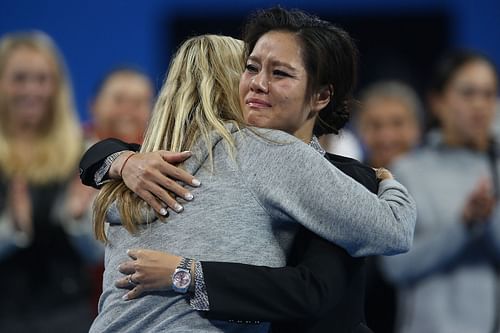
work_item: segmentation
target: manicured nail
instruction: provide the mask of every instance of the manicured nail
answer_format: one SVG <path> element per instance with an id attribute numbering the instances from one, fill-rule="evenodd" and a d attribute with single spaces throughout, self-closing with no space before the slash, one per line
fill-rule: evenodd
<path id="1" fill-rule="evenodd" d="M 163 208 L 160 209 L 160 213 L 162 216 L 166 216 L 168 212 L 167 213 L 167 209 Z"/>
<path id="2" fill-rule="evenodd" d="M 126 295 L 122 296 L 122 299 L 126 301 L 129 300 L 128 294 L 124 294 Z"/>
<path id="3" fill-rule="evenodd" d="M 193 179 L 192 181 L 192 185 L 195 186 L 200 186 L 201 184 L 201 182 L 197 179 Z"/>
<path id="4" fill-rule="evenodd" d="M 183 209 L 183 208 L 180 204 L 176 203 L 174 207 L 174 210 L 178 213 L 182 211 Z"/>
<path id="5" fill-rule="evenodd" d="M 193 153 L 190 151 L 183 151 L 182 154 L 186 154 L 190 155 Z"/>
<path id="6" fill-rule="evenodd" d="M 185 199 L 189 201 L 193 199 L 193 197 L 192 193 L 187 193 L 184 197 Z"/>

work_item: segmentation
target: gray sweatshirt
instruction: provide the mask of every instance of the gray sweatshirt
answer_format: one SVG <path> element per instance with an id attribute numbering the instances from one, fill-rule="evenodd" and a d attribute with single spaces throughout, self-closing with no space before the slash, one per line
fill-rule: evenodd
<path id="1" fill-rule="evenodd" d="M 393 254 L 407 251 L 412 241 L 416 210 L 414 203 L 403 186 L 393 180 L 381 181 L 379 193 L 380 199 L 334 167 L 312 148 L 283 132 L 259 129 L 238 131 L 232 129 L 237 145 L 236 160 L 229 158 L 224 140 L 214 134 L 212 173 L 205 144 L 200 142 L 193 150 L 194 156 L 185 163 L 185 169 L 201 180 L 202 186 L 192 190 L 195 200 L 191 203 L 186 203 L 184 212 L 178 215 L 172 214 L 164 223 L 157 221 L 141 227 L 137 234 L 131 236 L 121 225 L 111 225 L 108 230 L 109 243 L 106 250 L 103 290 L 99 304 L 99 313 L 90 332 L 267 332 L 269 324 L 241 324 L 208 320 L 191 308 L 185 296 L 169 291 L 152 292 L 136 300 L 122 301 L 124 292 L 113 285 L 122 276 L 117 269 L 118 265 L 127 259 L 126 249 L 138 247 L 165 251 L 199 260 L 235 262 L 276 267 L 283 266 L 299 223 L 325 238 L 340 245 L 355 255 L 380 254 Z M 109 222 L 119 222 L 118 212 L 112 210 L 108 216 Z"/>
<path id="2" fill-rule="evenodd" d="M 399 286 L 398 327 L 397 332 L 414 333 L 461 333 L 492 332 L 494 318 L 500 314 L 498 295 L 499 289 L 495 267 L 500 261 L 500 213 L 498 204 L 490 220 L 475 228 L 468 229 L 461 220 L 462 212 L 468 197 L 477 185 L 481 177 L 492 177 L 491 167 L 486 153 L 460 148 L 451 148 L 437 142 L 432 145 L 424 148 L 399 161 L 392 169 L 398 179 L 409 188 L 417 203 L 418 211 L 414 245 L 408 253 L 397 256 L 382 258 L 383 268 L 389 278 Z"/>

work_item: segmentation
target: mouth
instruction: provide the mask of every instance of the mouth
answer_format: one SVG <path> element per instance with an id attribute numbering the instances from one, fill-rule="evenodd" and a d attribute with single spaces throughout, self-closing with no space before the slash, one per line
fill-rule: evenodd
<path id="1" fill-rule="evenodd" d="M 18 109 L 21 110 L 33 112 L 44 108 L 44 100 L 41 98 L 33 97 L 29 97 L 31 98 L 19 98 L 15 100 L 15 104 Z"/>
<path id="2" fill-rule="evenodd" d="M 249 98 L 245 100 L 245 105 L 246 105 L 251 108 L 259 109 L 268 108 L 272 107 L 272 104 L 264 100 L 259 99 L 255 98 Z"/>

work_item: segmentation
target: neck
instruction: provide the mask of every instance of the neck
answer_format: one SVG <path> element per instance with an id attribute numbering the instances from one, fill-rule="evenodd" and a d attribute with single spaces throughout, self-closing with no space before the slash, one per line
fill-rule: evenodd
<path id="1" fill-rule="evenodd" d="M 299 129 L 293 133 L 292 133 L 295 137 L 304 142 L 308 145 L 311 140 L 313 135 L 314 124 L 315 122 L 315 118 L 309 120 L 305 123 Z"/>
<path id="2" fill-rule="evenodd" d="M 447 145 L 451 147 L 457 147 L 455 148 L 464 147 L 469 148 L 474 150 L 483 151 L 487 151 L 489 144 L 489 140 L 488 136 L 477 137 L 471 140 L 461 137 L 450 131 L 443 131 L 443 142 Z"/>

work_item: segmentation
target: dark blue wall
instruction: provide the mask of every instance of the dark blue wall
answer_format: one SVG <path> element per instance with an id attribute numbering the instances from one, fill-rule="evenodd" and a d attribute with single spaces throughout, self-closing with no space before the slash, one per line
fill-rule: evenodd
<path id="1" fill-rule="evenodd" d="M 171 53 L 173 36 L 169 33 L 166 22 L 180 15 L 191 15 L 244 16 L 254 9 L 280 3 L 287 7 L 297 7 L 320 14 L 325 13 L 336 16 L 349 15 L 396 15 L 412 13 L 422 13 L 439 10 L 449 16 L 450 28 L 450 46 L 475 48 L 489 55 L 500 66 L 500 1 L 477 0 L 473 1 L 465 0 L 348 0 L 326 1 L 313 0 L 297 1 L 239 1 L 235 0 L 201 1 L 189 0 L 175 1 L 147 0 L 143 1 L 131 0 L 88 0 L 84 1 L 50 0 L 45 1 L 31 0 L 0 0 L 0 35 L 10 31 L 32 29 L 43 30 L 52 36 L 60 47 L 66 58 L 73 82 L 78 108 L 82 119 L 88 119 L 87 106 L 95 85 L 102 74 L 115 64 L 132 63 L 139 65 L 153 78 L 159 88 Z M 425 48 L 425 36 L 420 40 L 414 40 Z"/>

